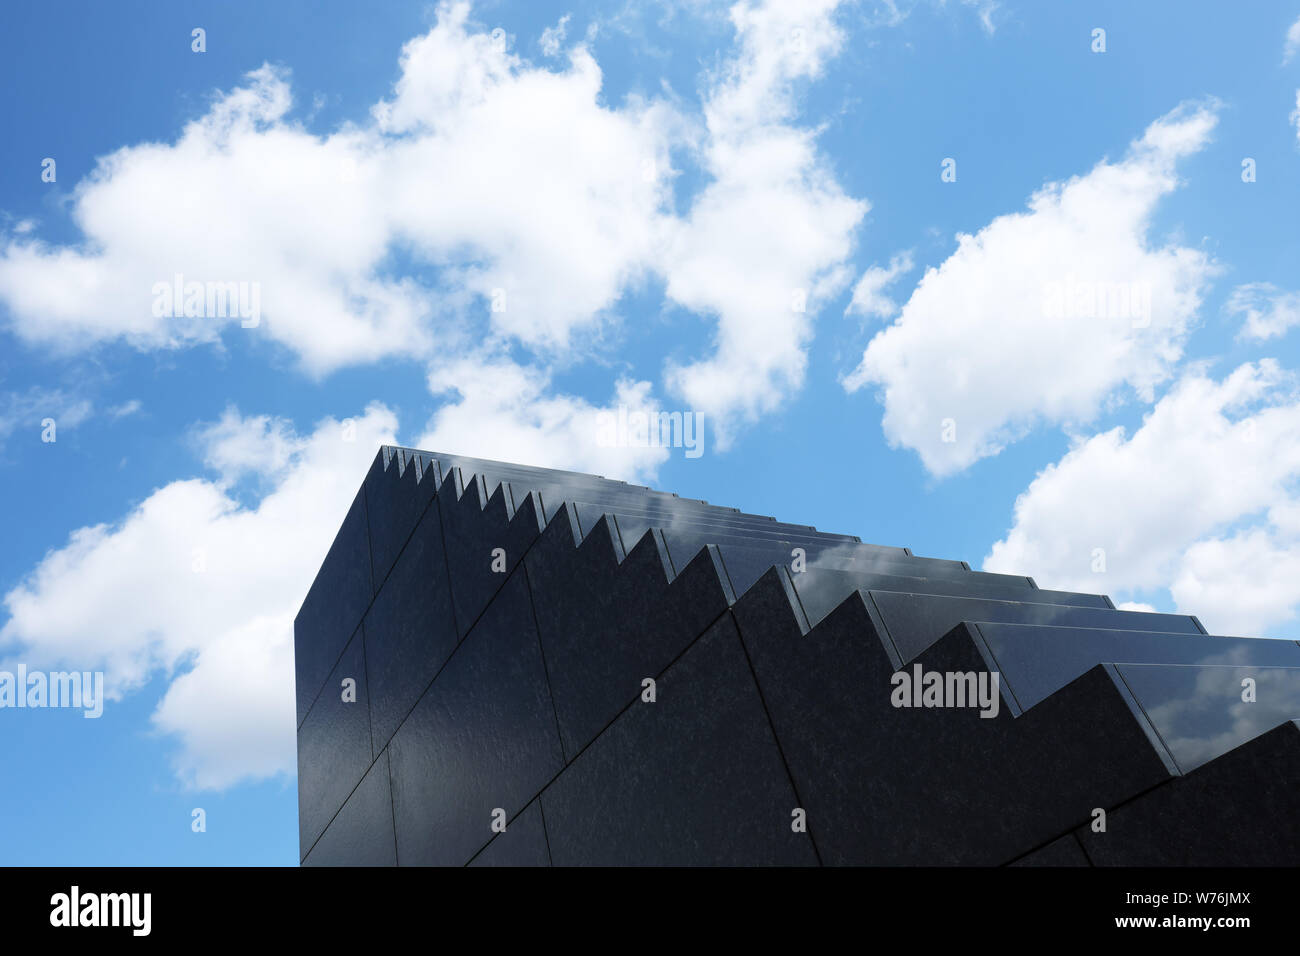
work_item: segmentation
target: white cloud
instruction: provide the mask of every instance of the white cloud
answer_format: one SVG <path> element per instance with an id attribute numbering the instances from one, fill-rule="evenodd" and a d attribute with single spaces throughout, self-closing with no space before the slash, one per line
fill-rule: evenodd
<path id="1" fill-rule="evenodd" d="M 83 349 L 119 337 L 144 349 L 219 342 L 222 332 L 269 337 L 293 350 L 313 373 L 395 355 L 420 357 L 455 344 L 467 308 L 531 347 L 564 347 L 572 332 L 598 324 L 605 309 L 654 262 L 671 168 L 666 157 L 681 124 L 669 105 L 632 99 L 621 107 L 602 106 L 600 69 L 583 47 L 575 48 L 562 72 L 534 68 L 468 24 L 468 3 L 441 5 L 435 28 L 405 45 L 393 96 L 375 105 L 371 122 L 318 137 L 288 117 L 292 101 L 287 74 L 265 66 L 249 74 L 244 85 L 217 98 L 208 113 L 187 125 L 175 142 L 131 145 L 105 158 L 73 194 L 73 218 L 86 239 L 81 245 L 53 246 L 25 233 L 0 236 L 0 296 L 20 337 L 62 350 Z M 154 316 L 154 286 L 180 275 L 188 282 L 256 282 L 263 320 L 257 329 L 238 329 L 239 318 Z M 490 295 L 504 289 L 505 310 L 490 312 L 473 297 Z M 394 268 L 393 252 L 408 254 L 416 266 Z"/>
<path id="2" fill-rule="evenodd" d="M 566 39 L 567 25 L 571 18 L 570 14 L 565 14 L 555 25 L 544 29 L 541 35 L 539 42 L 543 52 L 546 56 L 551 57 L 558 55 Z"/>
<path id="3" fill-rule="evenodd" d="M 838 0 L 741 0 L 731 10 L 737 49 L 704 83 L 701 120 L 685 113 L 677 100 L 635 97 L 606 105 L 600 68 L 584 44 L 572 46 L 563 69 L 537 68 L 470 23 L 467 2 L 443 3 L 434 28 L 404 45 L 392 94 L 373 107 L 369 121 L 317 136 L 292 118 L 288 74 L 264 65 L 185 127 L 175 142 L 131 145 L 104 159 L 74 193 L 72 214 L 85 242 L 53 246 L 28 233 L 0 234 L 0 296 L 15 332 L 27 341 L 70 352 L 120 338 L 140 348 L 177 348 L 239 335 L 270 339 L 292 350 L 312 374 L 396 356 L 426 360 L 470 352 L 487 328 L 550 361 L 597 339 L 622 294 L 660 275 L 669 300 L 717 321 L 714 354 L 698 363 L 665 368 L 667 385 L 718 423 L 723 439 L 735 425 L 771 409 L 801 383 L 816 308 L 848 281 L 845 261 L 867 204 L 847 197 L 816 150 L 815 131 L 794 126 L 798 85 L 816 78 L 845 41 L 833 18 Z M 259 289 L 261 323 L 239 329 L 240 318 L 154 316 L 154 288 L 180 275 L 185 282 L 245 282 Z M 680 218 L 673 212 L 674 150 L 698 160 L 707 181 Z M 563 19 L 544 42 L 559 51 Z"/>
<path id="4" fill-rule="evenodd" d="M 246 475 L 272 476 L 282 472 L 304 448 L 304 440 L 293 434 L 292 422 L 267 416 L 243 417 L 234 406 L 227 408 L 219 421 L 205 425 L 197 430 L 194 437 L 202 451 L 204 463 L 221 476 L 224 483 L 231 483 Z"/>
<path id="5" fill-rule="evenodd" d="M 653 267 L 666 223 L 671 167 L 668 150 L 685 129 L 684 122 L 668 104 L 631 99 L 621 110 L 601 107 L 601 70 L 584 46 L 573 48 L 565 73 L 534 69 L 493 43 L 489 35 L 464 33 L 467 6 L 446 8 L 437 28 L 403 48 L 403 74 L 393 98 L 375 108 L 377 123 L 388 136 L 383 175 L 393 183 L 388 208 L 395 229 L 426 259 L 443 267 L 444 279 L 456 289 L 493 299 L 492 326 L 532 347 L 563 349 L 576 331 L 594 328 L 630 282 L 638 282 Z"/>
<path id="6" fill-rule="evenodd" d="M 659 409 L 648 382 L 619 381 L 611 404 L 598 407 L 574 396 L 550 394 L 550 378 L 545 372 L 521 366 L 503 358 L 467 357 L 432 370 L 429 387 L 436 393 L 455 391 L 456 397 L 437 412 L 418 443 L 421 448 L 481 458 L 587 472 L 640 483 L 649 480 L 671 452 L 663 446 L 604 447 L 600 439 L 600 413 L 624 406 L 630 411 Z"/>
<path id="7" fill-rule="evenodd" d="M 173 679 L 151 718 L 155 730 L 176 737 L 179 746 L 172 763 L 179 779 L 197 789 L 223 789 L 243 781 L 253 781 L 296 771 L 293 636 L 294 612 L 231 622 L 230 629 L 199 646 L 191 668 Z"/>
<path id="8" fill-rule="evenodd" d="M 1087 422 L 1125 385 L 1146 401 L 1176 361 L 1199 306 L 1204 285 L 1216 269 L 1203 252 L 1175 244 L 1157 245 L 1146 237 L 1157 201 L 1177 188 L 1176 162 L 1206 144 L 1217 120 L 1213 105 L 1184 105 L 1153 123 L 1118 162 L 1103 161 L 1085 175 L 1044 187 L 1030 199 L 1028 211 L 1000 216 L 974 235 L 959 234 L 957 251 L 937 268 L 928 270 L 893 324 L 873 337 L 858 367 L 843 380 L 848 391 L 878 385 L 884 402 L 883 430 L 891 445 L 914 448 L 931 474 L 948 475 L 1000 450 L 1039 423 Z M 944 426 L 947 419 L 955 421 L 955 435 Z"/>
<path id="9" fill-rule="evenodd" d="M 897 313 L 898 307 L 895 301 L 883 292 L 901 276 L 915 268 L 910 250 L 891 257 L 888 267 L 872 266 L 866 270 L 854 288 L 851 300 L 845 311 L 846 315 L 850 314 L 869 315 L 887 319 Z"/>
<path id="10" fill-rule="evenodd" d="M 1284 47 L 1283 63 L 1290 62 L 1300 50 L 1300 17 L 1289 28 L 1287 32 Z"/>
<path id="11" fill-rule="evenodd" d="M 1283 336 L 1292 326 L 1300 325 L 1300 292 L 1285 292 L 1270 283 L 1249 283 L 1235 287 L 1224 307 L 1229 314 L 1245 316 L 1239 337 L 1260 341 Z"/>
<path id="12" fill-rule="evenodd" d="M 92 401 L 76 393 L 59 388 L 32 386 L 25 391 L 0 394 L 0 442 L 16 433 L 26 432 L 35 440 L 44 433 L 44 420 L 54 420 L 56 441 L 62 430 L 75 428 L 100 414 L 112 422 L 138 413 L 143 406 L 137 398 L 97 411 Z"/>
<path id="13" fill-rule="evenodd" d="M 353 183 L 342 182 L 352 163 L 366 166 L 368 137 L 349 130 L 323 140 L 284 120 L 291 99 L 285 76 L 266 66 L 248 75 L 247 84 L 218 99 L 207 114 L 188 124 L 174 144 L 145 144 L 122 149 L 100 161 L 95 171 L 73 192 L 73 218 L 87 240 L 79 246 L 52 246 L 30 236 L 10 237 L 0 253 L 0 291 L 15 332 L 25 340 L 68 352 L 121 338 L 140 348 L 164 348 L 219 341 L 223 329 L 240 318 L 154 316 L 155 285 L 174 281 L 259 283 L 263 323 L 259 330 L 237 330 L 247 335 L 264 333 L 298 351 L 306 364 L 319 370 L 352 361 L 363 361 L 416 344 L 427 308 L 409 284 L 375 276 L 390 238 L 383 213 L 381 179 L 363 176 Z"/>
<path id="14" fill-rule="evenodd" d="M 44 428 L 42 423 L 46 419 L 53 419 L 56 427 L 55 438 L 58 429 L 73 428 L 88 420 L 94 413 L 91 401 L 57 388 L 33 387 L 24 392 L 9 392 L 0 397 L 0 441 L 22 429 L 28 430 L 34 439 L 38 439 Z"/>
<path id="15" fill-rule="evenodd" d="M 106 412 L 112 420 L 116 420 L 137 414 L 143 407 L 142 402 L 137 399 L 132 399 L 125 402 L 107 409 Z"/>
<path id="16" fill-rule="evenodd" d="M 1170 584 L 1170 591 L 1178 607 L 1197 614 L 1213 633 L 1252 635 L 1265 634 L 1269 628 L 1293 619 L 1300 601 L 1300 540 L 1266 525 L 1245 530 L 1229 536 L 1200 540 L 1188 547 L 1179 564 L 1177 576 Z"/>
<path id="17" fill-rule="evenodd" d="M 1300 145 L 1300 89 L 1296 90 L 1296 109 L 1290 114 L 1289 119 L 1292 125 L 1296 127 L 1298 145 Z"/>
<path id="18" fill-rule="evenodd" d="M 1116 603 L 1116 609 L 1126 611 L 1135 611 L 1147 613 L 1155 613 L 1157 609 L 1149 603 L 1133 601 L 1124 601 Z"/>
<path id="19" fill-rule="evenodd" d="M 772 410 L 803 382 L 813 318 L 819 307 L 849 281 L 846 265 L 855 229 L 869 207 L 845 194 L 817 152 L 814 132 L 789 125 L 795 110 L 794 84 L 819 76 L 827 60 L 838 52 L 845 39 L 833 20 L 837 1 L 737 3 L 730 9 L 741 50 L 714 80 L 705 104 L 707 133 L 700 158 L 712 180 L 695 199 L 684 222 L 674 224 L 665 263 L 667 297 L 691 310 L 718 316 L 713 355 L 697 362 L 666 367 L 667 387 L 710 416 L 725 447 L 738 424 Z"/>
<path id="20" fill-rule="evenodd" d="M 1300 471 L 1300 401 L 1291 378 L 1272 360 L 1242 365 L 1218 383 L 1197 370 L 1186 374 L 1157 404 L 1130 438 L 1120 427 L 1079 442 L 1060 461 L 1045 468 L 1016 501 L 1014 527 L 991 548 L 983 569 L 1032 573 L 1042 587 L 1107 592 L 1117 597 L 1168 588 L 1180 612 L 1197 614 L 1213 633 L 1263 633 L 1294 618 L 1300 599 L 1300 498 L 1296 497 Z"/>
<path id="21" fill-rule="evenodd" d="M 56 664 L 104 671 L 112 700 L 163 673 L 171 682 L 153 717 L 155 728 L 178 737 L 175 768 L 184 781 L 197 788 L 224 788 L 237 782 L 295 771 L 292 621 L 379 444 L 393 441 L 396 421 L 387 409 L 374 404 L 355 420 L 354 441 L 338 421 L 324 419 L 311 435 L 299 438 L 265 418 L 242 419 L 230 411 L 208 432 L 210 460 L 216 467 L 244 469 L 274 464 L 280 469 L 273 488 L 249 508 L 229 498 L 222 483 L 197 478 L 175 481 L 152 493 L 117 524 L 79 528 L 3 598 L 10 617 L 0 632 L 9 657 L 36 667 Z M 287 462 L 250 453 L 287 447 Z"/>
<path id="22" fill-rule="evenodd" d="M 965 6 L 974 8 L 984 30 L 990 35 L 995 32 L 994 16 L 1000 5 L 996 0 L 961 0 Z"/>

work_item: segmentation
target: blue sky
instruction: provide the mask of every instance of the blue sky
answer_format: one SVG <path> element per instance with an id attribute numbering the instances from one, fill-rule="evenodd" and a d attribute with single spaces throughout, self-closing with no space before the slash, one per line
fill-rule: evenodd
<path id="1" fill-rule="evenodd" d="M 383 441 L 604 473 L 926 554 L 1034 575 L 1041 586 L 1108 592 L 1120 603 L 1199 614 L 1212 631 L 1296 638 L 1300 590 L 1300 332 L 1300 4 L 879 2 L 345 4 L 13 5 L 2 13 L 5 151 L 0 170 L 0 469 L 5 547 L 0 550 L 0 668 L 104 670 L 111 695 L 97 721 L 70 710 L 0 711 L 4 763 L 26 783 L 0 793 L 0 863 L 296 864 L 291 621 L 377 445 Z M 704 451 L 597 445 L 595 417 L 618 406 L 700 412 L 706 423 Z M 257 317 L 156 314 L 157 288 L 183 280 L 257 287 Z M 207 832 L 191 832 L 193 808 L 207 811 Z"/>

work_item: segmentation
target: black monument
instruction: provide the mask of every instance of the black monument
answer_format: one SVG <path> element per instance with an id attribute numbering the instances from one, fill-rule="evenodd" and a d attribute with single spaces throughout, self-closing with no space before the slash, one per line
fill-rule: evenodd
<path id="1" fill-rule="evenodd" d="M 1209 636 L 1196 617 L 1117 610 L 1107 596 L 1044 590 L 1028 577 L 972 571 L 965 562 L 935 559 L 603 478 L 386 446 L 376 458 L 299 612 L 295 627 L 301 856 L 304 865 L 818 865 L 1296 865 L 1300 858 L 1300 645 L 1292 641 Z"/>

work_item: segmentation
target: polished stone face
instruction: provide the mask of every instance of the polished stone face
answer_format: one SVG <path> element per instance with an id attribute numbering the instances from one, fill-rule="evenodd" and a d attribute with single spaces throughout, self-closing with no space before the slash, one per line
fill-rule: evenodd
<path id="1" fill-rule="evenodd" d="M 1040 589 L 1029 576 L 975 572 L 966 565 L 590 475 L 386 447 L 376 457 L 295 622 L 301 852 L 304 865 L 657 865 L 971 864 L 1044 866 L 1300 863 L 1300 644 L 1208 635 L 1194 617 L 1117 610 L 1107 596 Z"/>
<path id="2" fill-rule="evenodd" d="M 365 492 L 359 492 L 350 509 L 299 612 L 295 624 L 295 656 L 298 722 L 300 726 L 325 679 L 337 661 L 345 645 L 354 633 L 372 597 L 372 583 Z"/>

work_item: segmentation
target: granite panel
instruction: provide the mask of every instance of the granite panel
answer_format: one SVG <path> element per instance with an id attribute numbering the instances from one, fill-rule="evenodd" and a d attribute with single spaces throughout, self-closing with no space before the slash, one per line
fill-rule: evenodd
<path id="1" fill-rule="evenodd" d="M 1010 865 L 1018 867 L 1087 867 L 1092 866 L 1074 834 L 1067 834 L 1045 846 L 1022 857 Z"/>
<path id="2" fill-rule="evenodd" d="M 385 750 L 374 763 L 303 861 L 303 866 L 395 866 L 397 862 L 394 838 L 387 752 Z"/>
<path id="3" fill-rule="evenodd" d="M 639 695 L 643 678 L 656 676 L 729 605 L 713 556 L 705 550 L 671 582 L 653 537 L 647 535 L 619 565 L 611 525 L 605 519 L 575 548 L 565 522 L 557 520 L 550 525 L 525 560 L 565 754 L 572 758 L 629 702 Z"/>
<path id="4" fill-rule="evenodd" d="M 360 622 L 372 597 L 371 574 L 364 493 L 358 492 L 295 619 L 295 676 L 297 703 L 297 723 L 301 724 L 308 710 L 347 642 Z"/>
<path id="5" fill-rule="evenodd" d="M 458 639 L 443 549 L 438 508 L 427 509 L 365 617 L 365 641 L 370 680 L 371 708 L 376 754 L 386 745 L 398 726 L 454 650 Z"/>
<path id="6" fill-rule="evenodd" d="M 1129 630 L 980 622 L 975 628 L 1003 675 L 1004 686 L 1011 689 L 1021 708 L 1027 709 L 1098 663 L 1231 664 L 1265 667 L 1300 667 L 1300 648 L 1290 641 L 1219 637 L 1196 634 L 1174 634 Z"/>
<path id="7" fill-rule="evenodd" d="M 518 569 L 500 590 L 476 626 L 394 736 L 390 748 L 398 856 L 403 865 L 465 865 L 493 836 L 494 815 L 502 811 L 506 822 L 525 807 L 563 765 L 541 653 L 524 576 Z"/>
<path id="8" fill-rule="evenodd" d="M 819 568 L 789 575 L 810 623 L 816 624 L 857 589 L 977 598 L 988 600 L 1067 605 L 1080 607 L 1109 608 L 1104 596 L 987 582 L 972 573 L 964 578 L 934 578 L 823 569 Z M 737 557 L 732 548 L 723 552 L 723 560 L 730 572 Z M 763 568 L 758 577 L 767 571 Z"/>
<path id="9" fill-rule="evenodd" d="M 1285 722 L 1300 718 L 1300 668 L 1259 667 L 1224 665 L 1166 665 L 1118 664 L 1116 669 L 1184 774 L 1210 761 Z"/>
<path id="10" fill-rule="evenodd" d="M 784 768 L 733 622 L 726 616 L 710 628 L 658 681 L 655 702 L 636 701 L 584 751 L 543 794 L 541 799 L 554 865 L 815 865 L 818 861 L 809 834 L 794 830 L 794 813 L 800 808 Z"/>
<path id="11" fill-rule="evenodd" d="M 465 493 L 458 499 L 451 493 L 439 495 L 438 506 L 448 558 L 447 564 L 458 632 L 461 638 L 465 636 L 540 532 L 541 518 L 534 496 L 523 496 L 517 512 L 512 505 L 508 487 L 499 485 L 489 499 L 484 499 L 481 484 L 471 479 L 466 485 Z M 496 548 L 504 552 L 497 561 Z"/>
<path id="12" fill-rule="evenodd" d="M 298 732 L 297 740 L 300 853 L 305 856 L 372 764 L 372 742 L 369 717 L 365 659 L 361 629 L 357 630 L 326 682 L 326 686 L 313 704 Z M 354 681 L 355 696 L 344 689 L 343 682 L 347 679 Z"/>
<path id="13" fill-rule="evenodd" d="M 371 550 L 373 591 L 378 592 L 403 547 L 437 491 L 436 474 L 431 473 L 426 479 L 418 476 L 416 467 L 403 467 L 401 456 L 394 456 L 385 470 L 382 454 L 376 458 L 364 483 Z"/>
<path id="14" fill-rule="evenodd" d="M 528 867 L 546 867 L 551 865 L 544 823 L 539 800 L 534 800 L 514 819 L 509 821 L 506 831 L 496 836 L 471 862 L 471 866 Z"/>
<path id="15" fill-rule="evenodd" d="M 888 590 L 873 590 L 866 592 L 867 611 L 874 614 L 877 626 L 892 642 L 904 661 L 909 661 L 963 621 L 1030 624 L 1035 625 L 1126 630 L 1201 635 L 1200 629 L 1191 616 L 1115 610 L 1035 602 L 1000 601 L 971 597 L 943 596 L 920 593 L 904 593 Z"/>
<path id="16" fill-rule="evenodd" d="M 1103 668 L 1095 668 L 1033 710 L 1016 717 L 1000 695 L 994 717 L 992 706 L 899 707 L 894 665 L 860 597 L 846 602 L 809 633 L 802 634 L 774 571 L 757 584 L 733 608 L 761 690 L 824 862 L 838 864 L 999 865 L 1047 842 L 1088 817 L 1092 807 L 1113 805 L 1171 777 L 1167 756 L 1155 749 L 1134 705 Z M 913 662 L 925 673 L 970 674 L 991 690 L 991 674 L 968 628 L 952 631 Z"/>
<path id="17" fill-rule="evenodd" d="M 1091 826 L 1080 826 L 1075 833 L 1095 866 L 1300 866 L 1300 764 L 1300 725 L 1291 720 L 1263 735 L 1107 814 L 1105 833 L 1093 831 Z"/>

